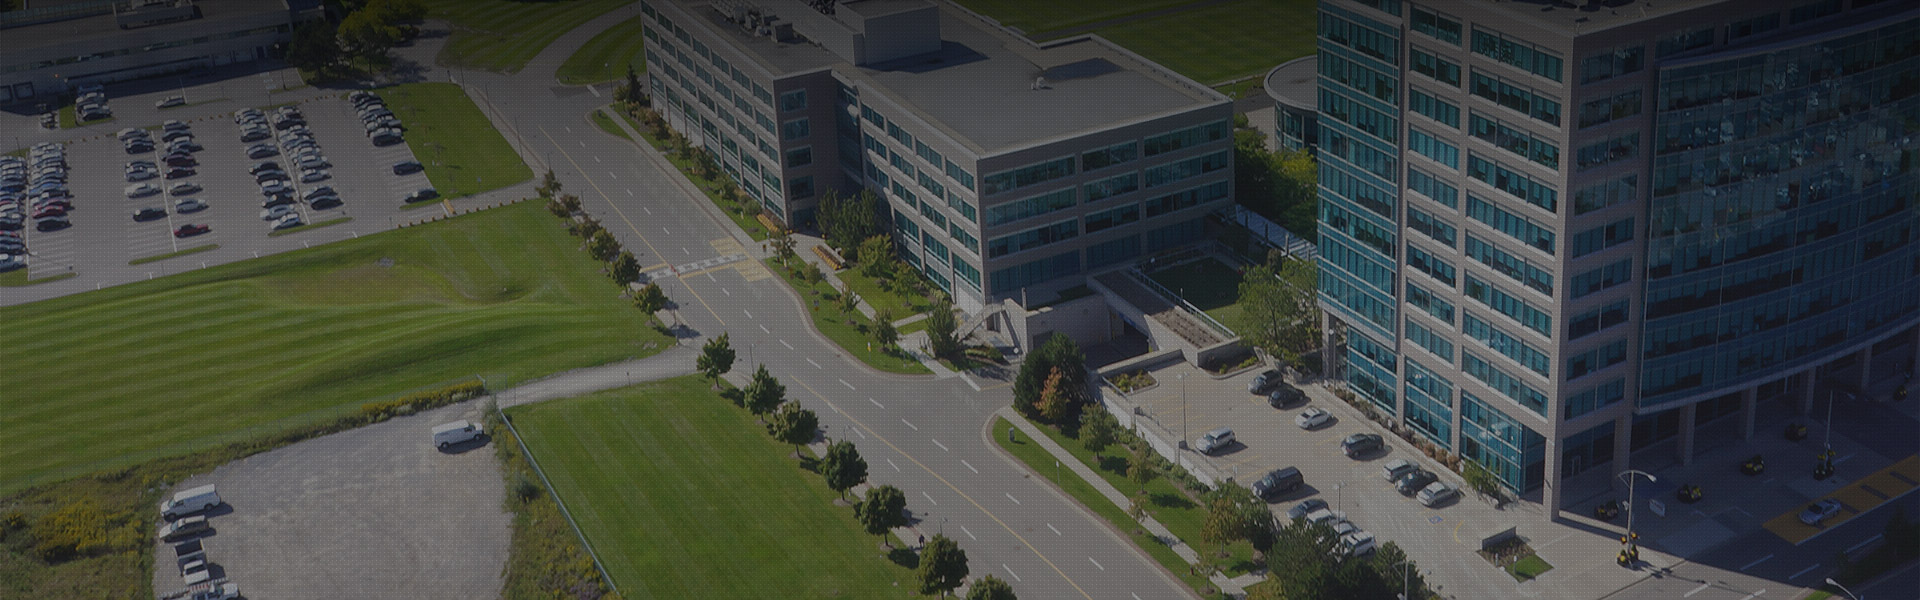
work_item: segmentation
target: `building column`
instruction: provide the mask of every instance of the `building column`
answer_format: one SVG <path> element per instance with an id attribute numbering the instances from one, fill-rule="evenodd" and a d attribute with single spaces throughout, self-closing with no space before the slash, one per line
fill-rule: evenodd
<path id="1" fill-rule="evenodd" d="M 1323 379 L 1335 379 L 1335 363 L 1332 324 L 1332 319 L 1326 312 L 1322 311 L 1319 318 L 1322 335 L 1321 358 Z"/>
<path id="2" fill-rule="evenodd" d="M 1743 420 L 1742 441 L 1749 441 L 1753 437 L 1757 415 L 1757 386 L 1748 388 L 1741 392 Z"/>
<path id="3" fill-rule="evenodd" d="M 1819 367 L 1816 365 L 1803 373 L 1803 387 L 1798 411 L 1801 416 L 1806 416 L 1811 414 L 1815 391 L 1817 387 Z"/>
<path id="4" fill-rule="evenodd" d="M 1859 387 L 1862 392 L 1866 393 L 1870 390 L 1869 386 L 1871 382 L 1873 359 L 1873 344 L 1868 344 L 1861 352 L 1862 357 L 1859 383 Z"/>
<path id="5" fill-rule="evenodd" d="M 1631 463 L 1631 456 L 1634 414 L 1628 410 L 1617 417 L 1614 422 L 1615 432 L 1611 464 L 1611 471 L 1616 474 L 1632 468 Z M 1608 483 L 1610 487 L 1618 483 L 1617 476 Z"/>
<path id="6" fill-rule="evenodd" d="M 1557 521 L 1561 507 L 1561 490 L 1563 465 L 1561 444 L 1564 440 L 1549 436 L 1544 443 L 1544 463 L 1542 487 L 1542 503 L 1547 511 L 1547 516 L 1550 522 Z"/>
<path id="7" fill-rule="evenodd" d="M 1694 452 L 1695 430 L 1698 404 L 1692 404 L 1678 408 L 1681 416 L 1676 447 L 1677 455 L 1682 466 L 1690 465 Z"/>

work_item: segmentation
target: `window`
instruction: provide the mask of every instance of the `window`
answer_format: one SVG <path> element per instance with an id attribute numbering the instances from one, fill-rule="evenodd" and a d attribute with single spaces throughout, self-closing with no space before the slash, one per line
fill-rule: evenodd
<path id="1" fill-rule="evenodd" d="M 1380 225 L 1371 220 L 1359 218 L 1347 210 L 1344 204 L 1336 203 L 1322 203 L 1320 207 L 1319 220 L 1324 230 L 1338 231 L 1369 245 L 1383 255 L 1395 258 L 1397 246 L 1396 242 L 1397 236 L 1390 225 Z"/>
<path id="2" fill-rule="evenodd" d="M 1662 38 L 1656 43 L 1655 58 L 1662 58 L 1679 53 L 1712 45 L 1714 41 L 1714 28 L 1710 26 L 1676 33 Z"/>
<path id="3" fill-rule="evenodd" d="M 806 166 L 812 164 L 813 159 L 810 145 L 800 147 L 786 151 L 784 163 L 788 168 Z"/>
<path id="4" fill-rule="evenodd" d="M 756 98 L 764 104 L 773 105 L 774 101 L 772 95 L 768 90 L 755 82 L 751 87 Z"/>
<path id="5" fill-rule="evenodd" d="M 893 168 L 904 174 L 906 178 L 910 181 L 915 177 L 917 171 L 912 163 L 903 155 L 889 149 L 888 153 L 889 163 Z"/>
<path id="6" fill-rule="evenodd" d="M 860 104 L 861 117 L 877 127 L 884 128 L 887 126 L 887 120 L 879 112 L 864 104 Z"/>
<path id="7" fill-rule="evenodd" d="M 1581 215 L 1630 201 L 1636 195 L 1637 175 L 1629 175 L 1619 179 L 1590 186 L 1577 191 L 1574 196 L 1574 215 Z"/>
<path id="8" fill-rule="evenodd" d="M 1203 203 L 1228 197 L 1230 183 L 1222 181 L 1146 200 L 1142 203 L 1146 217 L 1152 218 L 1199 205 Z"/>
<path id="9" fill-rule="evenodd" d="M 789 181 L 788 190 L 788 197 L 791 199 L 803 199 L 812 197 L 814 193 L 814 181 L 812 175 L 795 178 Z"/>
<path id="10" fill-rule="evenodd" d="M 1177 162 L 1150 167 L 1143 172 L 1144 187 L 1151 188 L 1169 184 L 1200 175 L 1224 169 L 1231 165 L 1231 156 L 1229 151 L 1222 151 Z M 1071 159 L 1067 159 L 1069 163 L 1068 171 L 1071 172 L 1070 163 Z"/>
<path id="11" fill-rule="evenodd" d="M 907 132 L 895 122 L 889 122 L 886 127 L 887 135 L 907 148 L 912 148 L 915 144 L 915 140 L 911 134 Z"/>
<path id="12" fill-rule="evenodd" d="M 1586 169 L 1637 156 L 1640 141 L 1639 132 L 1633 132 L 1597 142 L 1581 148 L 1577 151 L 1576 166 L 1580 169 Z"/>
<path id="13" fill-rule="evenodd" d="M 1497 32 L 1491 32 L 1476 26 L 1473 31 L 1473 52 L 1555 81 L 1561 81 L 1563 63 L 1562 59 L 1541 48 L 1523 41 L 1508 39 Z"/>
<path id="14" fill-rule="evenodd" d="M 963 198 L 949 191 L 946 196 L 949 207 L 953 209 L 960 214 L 970 222 L 978 222 L 977 211 L 974 205 Z"/>
<path id="15" fill-rule="evenodd" d="M 1231 121 L 1219 121 L 1146 138 L 1143 143 L 1144 150 L 1143 154 L 1148 157 L 1209 143 L 1229 139 L 1231 135 Z"/>
<path id="16" fill-rule="evenodd" d="M 1456 229 L 1445 221 L 1438 219 L 1427 213 L 1411 207 L 1407 209 L 1409 227 L 1451 248 L 1456 247 Z"/>
<path id="17" fill-rule="evenodd" d="M 1441 320 L 1448 328 L 1453 326 L 1455 307 L 1452 303 L 1439 299 L 1437 296 L 1411 283 L 1405 285 L 1408 304 L 1420 309 L 1437 319 Z"/>
<path id="18" fill-rule="evenodd" d="M 1644 46 L 1634 46 L 1614 49 L 1587 57 L 1582 62 L 1582 83 L 1590 83 L 1637 72 L 1644 67 Z"/>
<path id="19" fill-rule="evenodd" d="M 935 237 L 936 230 L 930 229 L 921 233 L 921 241 L 926 252 L 929 265 L 936 265 L 948 262 L 951 256 L 945 244 Z"/>
<path id="20" fill-rule="evenodd" d="M 1768 13 L 1751 18 L 1731 23 L 1727 27 L 1727 40 L 1731 42 L 1737 39 L 1769 32 L 1779 27 L 1779 13 Z"/>
<path id="21" fill-rule="evenodd" d="M 1570 280 L 1570 299 L 1577 299 L 1631 280 L 1632 274 L 1632 258 L 1628 257 L 1614 263 L 1576 275 Z"/>
<path id="22" fill-rule="evenodd" d="M 1601 346 L 1567 359 L 1566 372 L 1566 377 L 1569 381 L 1623 362 L 1626 357 L 1626 339 L 1621 339 L 1612 343 Z"/>
<path id="23" fill-rule="evenodd" d="M 961 226 L 957 220 L 948 224 L 948 229 L 950 236 L 960 243 L 960 245 L 971 253 L 978 254 L 978 240 Z"/>
<path id="24" fill-rule="evenodd" d="M 978 290 L 980 285 L 980 271 L 960 256 L 956 254 L 952 258 L 950 262 L 954 272 L 962 281 L 968 283 L 972 289 Z"/>
<path id="25" fill-rule="evenodd" d="M 1458 46 L 1461 42 L 1463 29 L 1460 21 L 1425 9 L 1419 6 L 1414 6 L 1411 10 L 1411 30 Z"/>
<path id="26" fill-rule="evenodd" d="M 1070 176 L 1075 173 L 1075 157 L 1069 156 L 987 175 L 983 178 L 981 195 L 991 195 Z"/>
<path id="27" fill-rule="evenodd" d="M 1434 161 L 1454 169 L 1459 169 L 1459 152 L 1458 148 L 1420 130 L 1409 128 L 1408 133 L 1408 148 Z"/>
<path id="28" fill-rule="evenodd" d="M 774 122 L 766 115 L 754 110 L 754 116 L 756 121 L 767 133 L 772 134 L 776 132 Z"/>
<path id="29" fill-rule="evenodd" d="M 1467 215 L 1484 223 L 1522 243 L 1541 250 L 1550 255 L 1555 254 L 1555 233 L 1525 218 L 1509 212 L 1470 193 L 1468 197 Z"/>
<path id="30" fill-rule="evenodd" d="M 1634 219 L 1630 217 L 1622 220 L 1575 234 L 1570 241 L 1570 258 L 1576 258 L 1630 241 L 1634 238 Z"/>
<path id="31" fill-rule="evenodd" d="M 1440 282 L 1444 283 L 1450 288 L 1456 285 L 1457 271 L 1455 267 L 1437 258 L 1416 246 L 1408 244 L 1406 262 L 1410 266 Z"/>
<path id="32" fill-rule="evenodd" d="M 1106 229 L 1135 222 L 1140 219 L 1140 211 L 1138 205 L 1129 205 L 1089 214 L 1084 219 L 1084 231 L 1089 234 Z"/>
<path id="33" fill-rule="evenodd" d="M 998 290 L 1008 291 L 1019 287 L 1033 285 L 1052 279 L 1073 275 L 1080 272 L 1080 257 L 1078 251 L 1070 251 L 993 272 L 990 278 L 992 286 Z"/>
<path id="34" fill-rule="evenodd" d="M 1564 419 L 1573 419 L 1620 401 L 1624 398 L 1624 378 L 1615 378 L 1594 388 L 1573 395 L 1566 400 Z"/>
<path id="35" fill-rule="evenodd" d="M 1075 192 L 1073 187 L 1037 196 L 985 208 L 988 226 L 995 226 L 1010 223 L 1070 208 L 1076 205 Z"/>
<path id="36" fill-rule="evenodd" d="M 1549 359 L 1545 355 L 1519 339 L 1478 318 L 1470 312 L 1462 316 L 1462 331 L 1488 348 L 1496 351 L 1544 377 L 1549 375 Z"/>
<path id="37" fill-rule="evenodd" d="M 1358 17 L 1337 9 L 1323 8 L 1318 15 L 1318 33 L 1320 37 L 1392 65 L 1398 65 L 1398 41 L 1391 33 L 1385 33 L 1389 28 L 1369 19 Z M 1396 1 L 1394 14 L 1398 15 Z"/>
<path id="38" fill-rule="evenodd" d="M 1408 185 L 1409 189 L 1441 204 L 1454 209 L 1458 209 L 1458 191 L 1455 187 L 1417 169 L 1409 168 L 1407 172 Z"/>
<path id="39" fill-rule="evenodd" d="M 1527 260 L 1513 255 L 1469 233 L 1466 237 L 1465 254 L 1517 282 L 1550 296 L 1553 294 L 1553 275 L 1547 271 L 1532 264 Z"/>
<path id="40" fill-rule="evenodd" d="M 1082 170 L 1088 172 L 1131 161 L 1138 157 L 1138 145 L 1132 141 L 1127 141 L 1104 148 L 1093 150 L 1082 154 L 1081 159 Z"/>
<path id="41" fill-rule="evenodd" d="M 917 140 L 914 144 L 917 156 L 934 167 L 936 171 L 943 165 L 944 161 L 943 157 L 929 146 L 923 142 Z"/>
<path id="42" fill-rule="evenodd" d="M 789 141 L 802 139 L 808 137 L 810 133 L 809 119 L 804 118 L 783 122 L 781 130 L 782 139 Z"/>
<path id="43" fill-rule="evenodd" d="M 1457 87 L 1461 84 L 1461 69 L 1458 65 L 1415 47 L 1410 47 L 1409 54 L 1410 70 L 1446 84 Z"/>
<path id="44" fill-rule="evenodd" d="M 1559 166 L 1559 151 L 1558 147 L 1520 127 L 1492 118 L 1488 118 L 1478 111 L 1474 111 L 1470 117 L 1469 133 L 1474 137 L 1528 160 L 1557 170 Z"/>
<path id="45" fill-rule="evenodd" d="M 780 112 L 788 112 L 802 110 L 807 107 L 807 98 L 805 89 L 799 89 L 782 93 L 779 98 L 779 107 Z"/>
<path id="46" fill-rule="evenodd" d="M 1319 60 L 1319 70 L 1321 75 L 1355 90 L 1362 92 L 1384 102 L 1395 102 L 1397 98 L 1398 79 L 1333 53 L 1321 53 Z"/>
<path id="47" fill-rule="evenodd" d="M 1552 318 L 1549 314 L 1484 282 L 1471 274 L 1466 274 L 1463 290 L 1466 296 L 1475 300 L 1519 323 L 1550 338 L 1553 333 L 1551 324 Z"/>
<path id="48" fill-rule="evenodd" d="M 1842 4 L 1840 0 L 1815 0 L 1791 8 L 1789 12 L 1789 23 L 1798 24 L 1836 14 L 1841 12 Z"/>
<path id="49" fill-rule="evenodd" d="M 1409 317 L 1405 322 L 1406 337 L 1434 355 L 1444 358 L 1450 363 L 1454 357 L 1454 345 L 1445 337 L 1435 333 L 1421 325 Z"/>
<path id="50" fill-rule="evenodd" d="M 1388 181 L 1398 181 L 1398 149 L 1391 146 L 1381 146 L 1362 138 L 1351 137 L 1345 134 L 1343 128 L 1332 126 L 1332 122 L 1322 121 L 1320 134 L 1321 144 L 1320 149 L 1322 158 L 1335 158 L 1358 167 L 1379 178 Z"/>
<path id="51" fill-rule="evenodd" d="M 1342 94 L 1327 88 L 1320 88 L 1319 93 L 1319 107 L 1322 114 L 1348 124 L 1388 143 L 1397 142 L 1398 119 L 1385 113 L 1374 110 L 1364 103 L 1352 100 Z"/>
<path id="52" fill-rule="evenodd" d="M 1486 159 L 1475 153 L 1469 153 L 1468 166 L 1468 175 L 1508 194 L 1551 212 L 1557 212 L 1557 192 L 1553 189 L 1501 164 Z"/>
<path id="53" fill-rule="evenodd" d="M 1629 310 L 1629 301 L 1624 299 L 1572 317 L 1568 322 L 1568 340 L 1571 341 L 1626 322 Z"/>
<path id="54" fill-rule="evenodd" d="M 1546 397 L 1518 379 L 1497 368 L 1470 352 L 1462 352 L 1462 371 L 1467 373 L 1522 405 L 1544 416 L 1546 406 Z"/>
<path id="55" fill-rule="evenodd" d="M 1535 93 L 1531 88 L 1513 84 L 1500 77 L 1485 75 L 1476 70 L 1472 76 L 1471 93 L 1478 96 L 1541 121 L 1557 126 L 1561 123 L 1561 105 L 1551 98 Z"/>
<path id="56" fill-rule="evenodd" d="M 1087 247 L 1086 252 L 1088 269 L 1093 269 L 1135 258 L 1142 253 L 1139 235 L 1128 235 L 1105 242 L 1098 243 Z"/>
<path id="57" fill-rule="evenodd" d="M 1086 203 L 1096 202 L 1111 197 L 1139 190 L 1139 178 L 1137 173 L 1127 173 L 1092 182 L 1084 185 Z"/>
<path id="58" fill-rule="evenodd" d="M 1582 104 L 1580 109 L 1579 126 L 1585 128 L 1636 115 L 1642 111 L 1641 93 L 1636 88 L 1611 97 L 1596 100 Z"/>
<path id="59" fill-rule="evenodd" d="M 1366 208 L 1383 217 L 1390 219 L 1397 217 L 1397 202 L 1393 195 L 1374 185 L 1341 169 L 1331 168 L 1324 163 L 1318 171 L 1319 185 L 1332 193 L 1332 197 L 1348 201 Z"/>
<path id="60" fill-rule="evenodd" d="M 945 186 L 935 179 L 936 175 L 931 175 L 927 170 L 920 170 L 916 175 L 917 181 L 921 188 L 929 192 L 933 198 L 938 199 L 947 196 Z"/>
<path id="61" fill-rule="evenodd" d="M 1332 265 L 1363 280 L 1380 292 L 1390 294 L 1394 288 L 1395 273 L 1391 264 L 1375 260 L 1366 253 L 1358 251 L 1339 238 L 1328 236 L 1319 240 L 1318 251 L 1323 265 Z"/>
<path id="62" fill-rule="evenodd" d="M 1078 220 L 1068 220 L 996 238 L 987 243 L 988 258 L 995 258 L 1071 239 L 1079 235 Z"/>
<path id="63" fill-rule="evenodd" d="M 1430 95 L 1418 89 L 1409 87 L 1408 107 L 1414 112 L 1455 128 L 1460 127 L 1460 111 L 1458 107 L 1450 103 Z"/>
<path id="64" fill-rule="evenodd" d="M 956 182 L 960 183 L 961 187 L 972 190 L 974 186 L 974 176 L 959 165 L 951 160 L 945 160 L 946 173 Z"/>

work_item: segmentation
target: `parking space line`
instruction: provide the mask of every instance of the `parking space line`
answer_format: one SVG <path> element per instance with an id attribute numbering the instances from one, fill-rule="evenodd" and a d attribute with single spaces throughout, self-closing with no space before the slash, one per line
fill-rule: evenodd
<path id="1" fill-rule="evenodd" d="M 1762 595 L 1767 591 L 1763 588 L 1742 598 L 1741 600 L 1752 600 L 1752 599 Z"/>
<path id="2" fill-rule="evenodd" d="M 876 400 L 870 397 L 868 400 L 871 403 L 875 405 L 875 406 L 884 410 L 884 406 Z"/>
<path id="3" fill-rule="evenodd" d="M 976 474 L 980 473 L 978 470 L 965 460 L 963 458 L 960 462 L 965 466 L 971 471 Z"/>
<path id="4" fill-rule="evenodd" d="M 789 344 L 783 339 L 778 339 L 779 343 L 791 351 L 795 350 L 795 348 Z"/>
<path id="5" fill-rule="evenodd" d="M 730 297 L 731 295 L 730 291 L 729 291 L 725 288 L 721 288 L 721 291 L 726 295 Z M 711 276 L 710 273 L 709 276 Z"/>
<path id="6" fill-rule="evenodd" d="M 1707 583 L 1701 583 L 1699 586 L 1684 594 L 1682 597 L 1689 598 L 1706 589 L 1711 588 L 1711 582 Z"/>
<path id="7" fill-rule="evenodd" d="M 947 447 L 936 439 L 929 438 L 933 444 L 940 448 L 944 451 L 951 451 Z"/>
<path id="8" fill-rule="evenodd" d="M 742 308 L 742 312 L 750 319 L 754 318 L 753 317 L 750 312 Z"/>
<path id="9" fill-rule="evenodd" d="M 1051 530 L 1058 536 L 1063 536 L 1064 534 L 1050 523 L 1047 523 L 1046 526 Z"/>
<path id="10" fill-rule="evenodd" d="M 770 330 L 768 330 L 764 324 L 760 324 L 759 326 L 763 329 L 763 333 L 770 334 Z"/>
<path id="11" fill-rule="evenodd" d="M 1759 564 L 1771 559 L 1776 555 L 1770 554 L 1766 556 L 1755 560 L 1740 568 L 1740 570 L 1744 572 Z"/>

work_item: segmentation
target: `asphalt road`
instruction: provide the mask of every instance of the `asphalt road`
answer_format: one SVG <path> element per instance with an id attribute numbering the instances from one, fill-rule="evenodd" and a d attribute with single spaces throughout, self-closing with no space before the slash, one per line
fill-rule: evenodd
<path id="1" fill-rule="evenodd" d="M 1749 600 L 1771 598 L 1798 598 L 1803 588 L 1819 588 L 1823 580 L 1834 575 L 1840 553 L 1847 552 L 1856 560 L 1876 542 L 1894 511 L 1890 504 L 1853 519 L 1796 547 L 1766 529 L 1751 532 L 1666 571 L 1650 573 L 1645 579 L 1606 598 L 1685 598 L 1689 600 Z M 1852 591 L 1872 600 L 1920 598 L 1920 587 L 1898 584 L 1920 580 L 1920 575 L 1911 570 L 1872 587 L 1881 591 L 1872 595 L 1859 588 Z M 1920 514 L 1920 493 L 1895 502 L 1910 516 Z"/>

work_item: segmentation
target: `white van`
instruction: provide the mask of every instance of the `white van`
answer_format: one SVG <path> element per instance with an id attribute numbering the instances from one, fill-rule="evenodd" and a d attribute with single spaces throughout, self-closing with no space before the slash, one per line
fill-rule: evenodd
<path id="1" fill-rule="evenodd" d="M 164 501 L 160 504 L 160 510 L 162 515 L 166 520 L 171 521 L 187 515 L 207 510 L 220 505 L 222 501 L 217 492 L 215 485 L 209 484 L 176 493 L 171 499 Z"/>
<path id="2" fill-rule="evenodd" d="M 465 420 L 457 421 L 436 426 L 432 429 L 434 442 L 438 448 L 442 449 L 478 438 L 483 433 L 480 425 L 471 423 Z"/>

